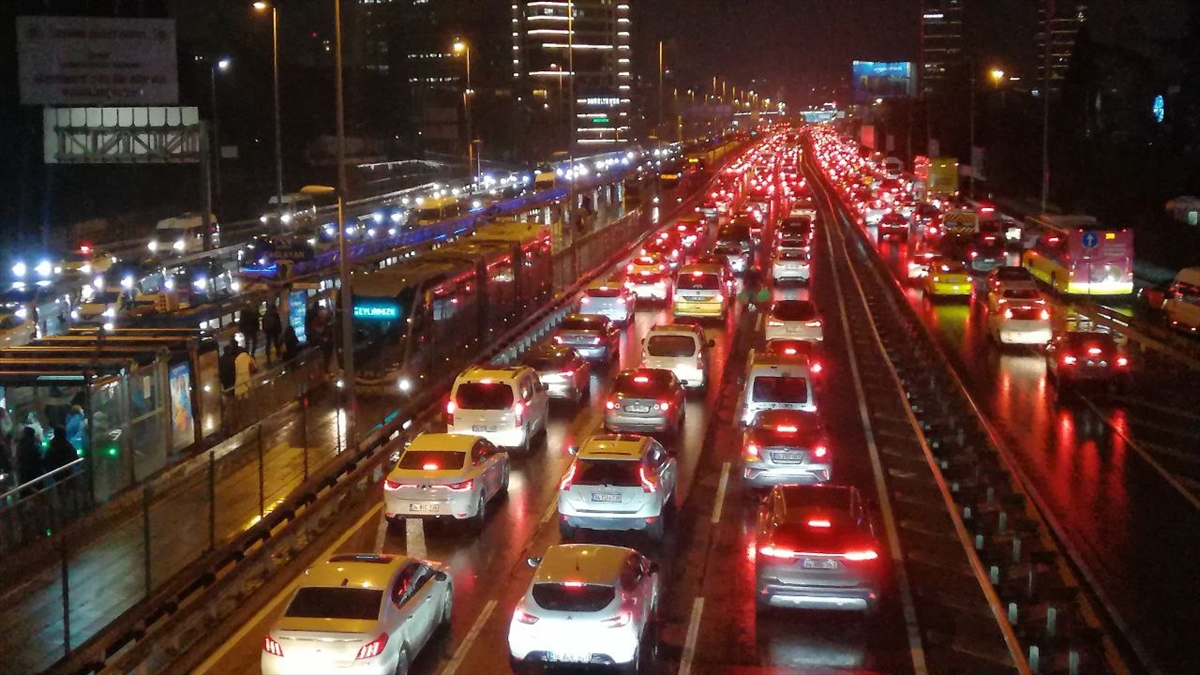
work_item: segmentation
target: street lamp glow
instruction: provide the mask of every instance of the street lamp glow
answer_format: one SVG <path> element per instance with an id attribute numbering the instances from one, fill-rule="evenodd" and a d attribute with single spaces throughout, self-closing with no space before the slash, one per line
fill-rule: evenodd
<path id="1" fill-rule="evenodd" d="M 455 38 L 452 47 L 454 54 L 461 54 L 465 52 L 467 48 L 466 43 L 460 38 Z"/>
<path id="2" fill-rule="evenodd" d="M 1004 80 L 1006 75 L 1005 71 L 1000 68 L 992 68 L 989 73 L 993 81 L 998 84 Z"/>
<path id="3" fill-rule="evenodd" d="M 265 11 L 271 8 L 270 3 L 266 2 L 260 0 L 253 3 L 252 6 L 254 10 L 261 12 Z"/>
<path id="4" fill-rule="evenodd" d="M 216 63 L 217 69 L 223 72 L 227 70 L 231 66 L 232 62 L 231 58 L 226 56 L 227 57 L 221 57 Z"/>

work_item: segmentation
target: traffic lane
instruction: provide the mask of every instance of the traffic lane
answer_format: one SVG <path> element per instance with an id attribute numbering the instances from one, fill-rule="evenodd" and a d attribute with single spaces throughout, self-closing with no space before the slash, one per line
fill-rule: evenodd
<path id="1" fill-rule="evenodd" d="M 1164 619 L 1193 626 L 1200 618 L 1200 583 L 1189 563 L 1200 550 L 1194 531 L 1200 531 L 1200 510 L 1164 481 L 1163 476 L 1136 451 L 1125 438 L 1145 439 L 1146 429 L 1136 429 L 1133 421 L 1140 417 L 1132 408 L 1106 405 L 1109 396 L 1087 391 L 1061 397 L 1047 378 L 1044 355 L 1035 348 L 998 349 L 986 338 L 984 311 L 972 310 L 970 301 L 931 303 L 911 288 L 906 293 L 910 303 L 950 354 L 962 379 L 1006 443 L 1102 591 L 1139 640 L 1165 668 L 1182 668 L 1200 658 L 1200 645 L 1171 631 L 1154 630 Z M 899 250 L 885 258 L 895 275 L 906 268 Z M 1160 430 L 1153 438 L 1164 443 L 1175 442 Z M 1153 377 L 1143 371 L 1138 378 Z"/>

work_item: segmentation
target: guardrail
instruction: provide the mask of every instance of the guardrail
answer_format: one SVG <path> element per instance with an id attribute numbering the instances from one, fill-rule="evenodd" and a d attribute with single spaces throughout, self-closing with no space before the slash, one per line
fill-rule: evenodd
<path id="1" fill-rule="evenodd" d="M 423 416 L 441 411 L 440 401 L 457 373 L 448 373 L 402 409 L 393 412 L 369 432 L 357 450 L 337 456 L 319 476 L 315 474 L 244 531 L 218 549 L 210 551 L 162 583 L 153 592 L 53 667 L 55 673 L 85 673 L 113 667 L 121 671 L 162 669 L 204 635 L 245 598 L 293 560 L 344 511 L 378 494 L 374 491 L 402 437 Z M 505 335 L 475 359 L 475 363 L 512 360 L 536 341 L 530 336 L 543 335 L 574 308 L 574 295 L 596 275 L 626 253 L 630 244 L 646 234 L 656 222 L 648 214 L 636 212 L 583 239 L 554 258 L 558 291 L 553 302 Z M 690 209 L 694 202 L 686 199 L 675 211 Z"/>

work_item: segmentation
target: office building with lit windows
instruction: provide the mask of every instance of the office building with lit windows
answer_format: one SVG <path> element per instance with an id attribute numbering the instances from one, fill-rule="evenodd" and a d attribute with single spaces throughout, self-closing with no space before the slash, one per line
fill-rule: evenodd
<path id="1" fill-rule="evenodd" d="M 923 96 L 935 96 L 945 92 L 955 78 L 959 76 L 965 65 L 963 24 L 964 20 L 964 0 L 923 0 L 922 7 L 920 45 L 920 91 Z"/>
<path id="2" fill-rule="evenodd" d="M 1039 29 L 1035 37 L 1037 70 L 1036 88 L 1044 87 L 1046 82 L 1046 71 L 1047 55 L 1049 63 L 1049 89 L 1052 96 L 1059 93 L 1069 65 L 1079 31 L 1087 19 L 1087 4 L 1083 2 L 1059 0 L 1055 2 L 1046 2 L 1039 7 L 1038 14 Z M 1047 29 L 1050 37 L 1049 46 L 1049 54 L 1046 53 L 1046 41 Z"/>
<path id="3" fill-rule="evenodd" d="M 553 129 L 557 147 L 566 148 L 572 129 L 578 151 L 600 151 L 632 141 L 631 118 L 632 68 L 630 0 L 511 0 L 512 47 L 511 72 L 519 90 L 532 99 L 533 109 L 546 117 L 547 128 Z"/>

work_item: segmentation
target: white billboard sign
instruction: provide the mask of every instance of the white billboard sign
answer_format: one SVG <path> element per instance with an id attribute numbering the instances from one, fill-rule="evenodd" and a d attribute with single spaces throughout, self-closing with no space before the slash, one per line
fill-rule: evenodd
<path id="1" fill-rule="evenodd" d="M 97 105 L 106 106 L 162 104 L 176 104 L 178 99 L 177 60 L 174 20 L 43 16 L 17 17 L 17 33 L 21 103 L 28 105 Z"/>

